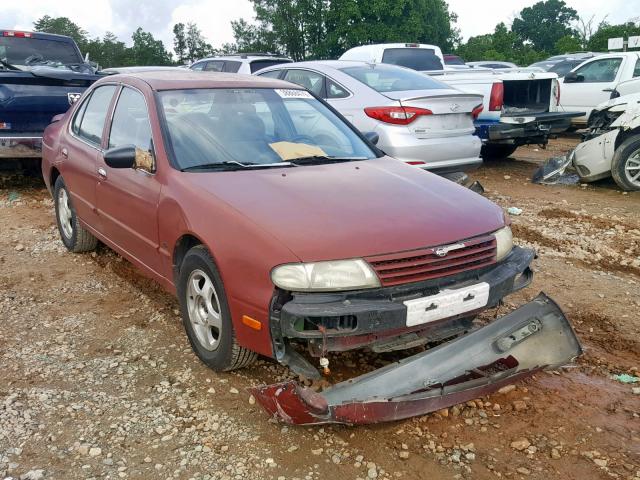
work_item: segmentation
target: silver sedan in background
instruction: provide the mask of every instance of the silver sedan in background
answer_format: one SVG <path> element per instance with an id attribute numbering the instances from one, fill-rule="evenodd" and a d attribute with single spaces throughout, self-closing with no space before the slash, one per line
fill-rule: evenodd
<path id="1" fill-rule="evenodd" d="M 480 156 L 481 140 L 476 136 L 473 121 L 482 109 L 482 95 L 464 93 L 416 71 L 388 64 L 371 64 L 363 62 L 330 60 L 289 63 L 261 70 L 256 75 L 283 79 L 302 86 L 317 96 L 324 99 L 363 133 L 374 132 L 378 135 L 377 146 L 389 155 L 413 165 L 440 173 L 462 172 L 475 168 L 482 163 Z"/>

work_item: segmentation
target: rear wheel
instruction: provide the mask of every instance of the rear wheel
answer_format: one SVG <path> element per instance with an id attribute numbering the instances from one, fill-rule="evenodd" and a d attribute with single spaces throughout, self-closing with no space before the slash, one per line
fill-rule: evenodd
<path id="1" fill-rule="evenodd" d="M 636 135 L 624 141 L 616 150 L 613 157 L 611 169 L 612 176 L 614 180 L 620 188 L 626 191 L 640 191 L 640 135 Z"/>
<path id="2" fill-rule="evenodd" d="M 61 176 L 56 179 L 54 190 L 54 199 L 56 218 L 58 229 L 63 243 L 67 249 L 75 253 L 85 252 L 94 250 L 97 245 L 97 239 L 87 230 L 80 224 L 68 190 Z"/>
<path id="3" fill-rule="evenodd" d="M 178 284 L 178 293 L 184 327 L 193 350 L 204 364 L 216 371 L 228 371 L 244 367 L 254 362 L 257 357 L 256 353 L 237 345 L 230 312 L 221 278 L 215 263 L 204 246 L 199 245 L 188 251 L 181 265 Z"/>
<path id="4" fill-rule="evenodd" d="M 484 160 L 496 160 L 505 159 L 515 152 L 518 147 L 519 146 L 507 144 L 486 144 L 481 147 L 481 155 Z"/>

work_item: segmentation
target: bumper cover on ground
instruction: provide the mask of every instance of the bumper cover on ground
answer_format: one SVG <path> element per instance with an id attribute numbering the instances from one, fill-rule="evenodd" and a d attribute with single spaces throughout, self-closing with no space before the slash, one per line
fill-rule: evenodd
<path id="1" fill-rule="evenodd" d="M 397 420 L 427 413 L 488 394 L 504 385 L 530 375 L 544 368 L 552 368 L 569 363 L 582 353 L 582 349 L 567 319 L 553 300 L 541 293 L 536 299 L 486 326 L 450 342 L 348 381 L 341 382 L 319 393 L 291 381 L 278 384 L 252 388 L 251 393 L 269 414 L 287 423 L 296 424 L 314 424 L 331 423 L 364 424 Z"/>

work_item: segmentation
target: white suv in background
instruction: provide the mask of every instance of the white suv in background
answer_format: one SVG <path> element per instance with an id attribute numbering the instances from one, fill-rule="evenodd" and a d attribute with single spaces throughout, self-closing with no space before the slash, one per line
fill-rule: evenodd
<path id="1" fill-rule="evenodd" d="M 265 68 L 285 63 L 289 63 L 293 61 L 292 59 L 272 54 L 263 54 L 265 53 L 255 54 L 248 53 L 244 54 L 223 55 L 208 57 L 194 62 L 189 68 L 195 71 L 203 71 L 224 72 L 244 74 L 251 74 Z"/>

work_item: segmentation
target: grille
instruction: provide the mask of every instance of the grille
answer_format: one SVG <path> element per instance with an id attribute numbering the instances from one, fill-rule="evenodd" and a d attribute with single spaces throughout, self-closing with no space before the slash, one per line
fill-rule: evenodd
<path id="1" fill-rule="evenodd" d="M 484 267 L 496 263 L 496 241 L 494 236 L 485 236 L 467 240 L 459 243 L 464 244 L 462 248 L 451 250 L 444 256 L 438 256 L 435 252 L 441 247 L 433 247 L 422 249 L 367 257 L 366 261 L 371 265 L 378 275 L 383 286 L 390 286 L 438 278 Z"/>

